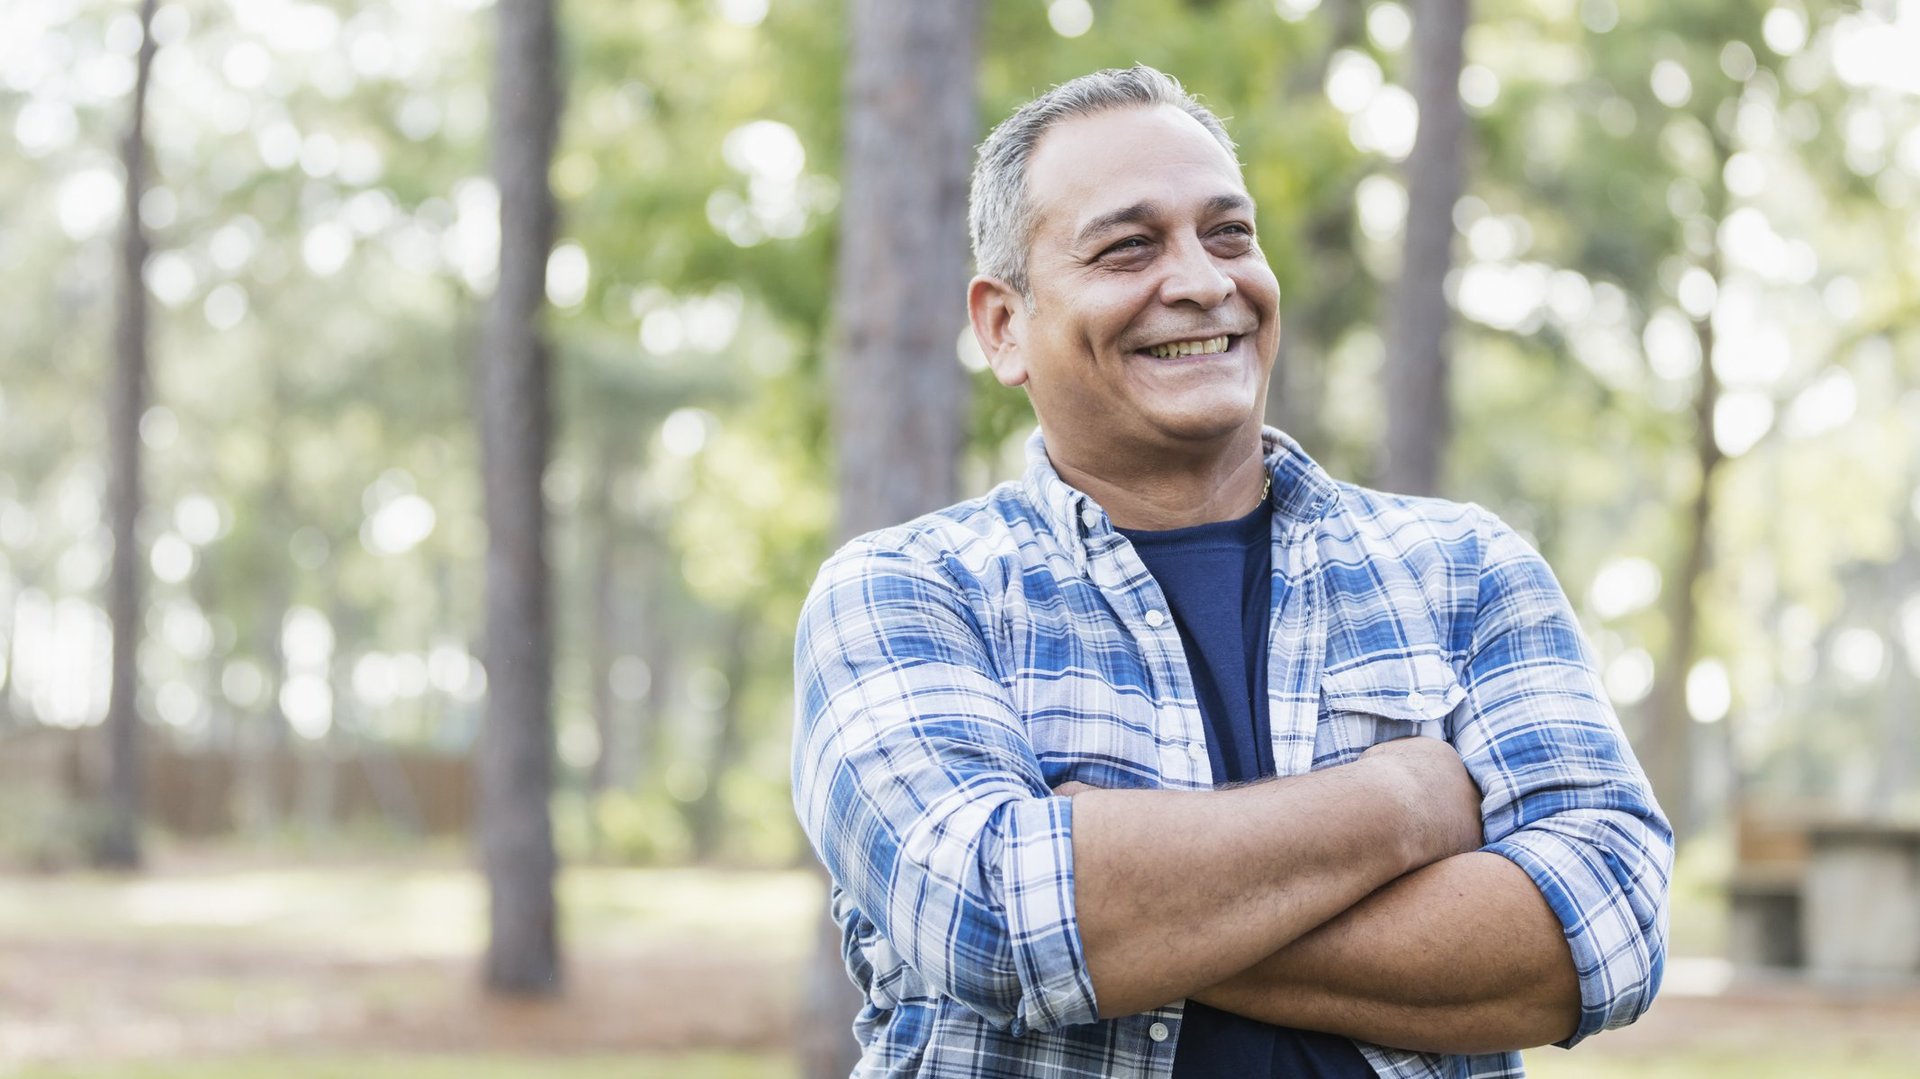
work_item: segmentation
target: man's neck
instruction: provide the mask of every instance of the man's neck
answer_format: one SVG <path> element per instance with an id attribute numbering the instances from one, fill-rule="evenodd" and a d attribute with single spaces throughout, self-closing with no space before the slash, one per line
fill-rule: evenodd
<path id="1" fill-rule="evenodd" d="M 1107 512 L 1115 527 L 1159 531 L 1240 518 L 1254 509 L 1265 493 L 1268 477 L 1257 427 L 1250 438 L 1236 437 L 1230 450 L 1191 458 L 1165 457 L 1146 466 L 1107 455 L 1060 452 L 1049 442 L 1048 456 L 1064 482 L 1090 496 Z"/>

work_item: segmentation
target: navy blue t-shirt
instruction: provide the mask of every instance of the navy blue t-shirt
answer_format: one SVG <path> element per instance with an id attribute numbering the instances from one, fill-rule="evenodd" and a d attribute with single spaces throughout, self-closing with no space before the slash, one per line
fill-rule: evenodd
<path id="1" fill-rule="evenodd" d="M 1241 519 L 1165 531 L 1122 530 L 1162 590 L 1181 637 L 1206 729 L 1209 756 L 1216 785 L 1254 780 L 1275 775 L 1266 687 L 1267 635 L 1276 586 L 1271 573 L 1271 505 L 1266 502 Z M 1173 1068 L 1174 1079 L 1213 1077 L 1309 1077 L 1371 1079 L 1375 1074 L 1349 1038 L 1274 1026 L 1188 1001 Z"/>

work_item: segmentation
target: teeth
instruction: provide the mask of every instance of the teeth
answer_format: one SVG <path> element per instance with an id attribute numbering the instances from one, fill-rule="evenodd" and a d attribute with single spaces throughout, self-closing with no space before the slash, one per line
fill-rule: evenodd
<path id="1" fill-rule="evenodd" d="M 1196 355 L 1212 354 L 1225 352 L 1229 346 L 1230 337 L 1225 335 L 1197 341 L 1177 342 L 1153 347 L 1147 350 L 1149 355 L 1162 359 Z"/>

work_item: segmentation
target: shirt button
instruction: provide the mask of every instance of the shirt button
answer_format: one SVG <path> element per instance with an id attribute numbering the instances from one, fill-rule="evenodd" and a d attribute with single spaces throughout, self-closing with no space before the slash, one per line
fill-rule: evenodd
<path id="1" fill-rule="evenodd" d="M 1151 1040 L 1157 1043 L 1166 1041 L 1170 1032 L 1165 1023 L 1156 1021 L 1148 1028 L 1148 1034 Z"/>
<path id="2" fill-rule="evenodd" d="M 1207 760 L 1208 756 L 1208 752 L 1204 744 L 1196 742 L 1188 744 L 1187 751 L 1189 756 L 1193 761 L 1198 762 Z"/>
<path id="3" fill-rule="evenodd" d="M 1083 511 L 1081 515 L 1081 519 L 1086 527 L 1090 529 L 1097 527 L 1100 519 L 1100 515 L 1098 511 L 1090 508 Z"/>
<path id="4" fill-rule="evenodd" d="M 1424 694 L 1418 691 L 1411 691 L 1406 695 L 1405 702 L 1407 708 L 1417 710 L 1423 708 L 1427 702 Z"/>
<path id="5" fill-rule="evenodd" d="M 1152 609 L 1145 612 L 1144 619 L 1148 626 L 1158 628 L 1165 622 L 1165 616 L 1163 612 L 1157 609 Z"/>

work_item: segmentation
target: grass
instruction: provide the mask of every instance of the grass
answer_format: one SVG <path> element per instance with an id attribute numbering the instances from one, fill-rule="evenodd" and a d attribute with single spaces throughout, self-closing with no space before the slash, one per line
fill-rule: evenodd
<path id="1" fill-rule="evenodd" d="M 34 1064 L 11 1070 L 0 1064 L 0 1075 L 8 1079 L 791 1079 L 799 1073 L 791 1062 L 778 1056 L 739 1054 L 635 1055 L 598 1057 L 371 1054 L 325 1055 L 278 1054 L 254 1056 L 185 1058 L 167 1061 L 122 1061 L 81 1064 Z"/>
<path id="2" fill-rule="evenodd" d="M 0 936 L 108 943 L 151 942 L 265 947 L 369 958 L 457 958 L 478 954 L 484 943 L 485 894 L 480 876 L 469 868 L 371 864 L 265 868 L 127 878 L 85 872 L 53 877 L 9 876 L 0 892 Z M 777 958 L 797 958 L 813 939 L 809 930 L 820 901 L 817 883 L 805 872 L 589 867 L 567 868 L 559 883 L 564 935 L 571 945 L 612 949 L 720 939 Z"/>
<path id="3" fill-rule="evenodd" d="M 475 992 L 471 964 L 484 948 L 485 887 L 478 873 L 454 860 L 423 859 L 275 865 L 233 860 L 165 861 L 138 877 L 82 872 L 53 876 L 0 873 L 0 945 L 19 949 L 19 962 L 0 961 L 0 1079 L 322 1079 L 335 1076 L 374 1079 L 533 1079 L 701 1079 L 785 1079 L 795 1073 L 791 1062 L 733 1027 L 716 1027 L 705 1041 L 685 1035 L 629 1040 L 603 1014 L 622 1005 L 605 994 L 624 975 L 604 974 L 561 1009 L 529 1012 L 492 1038 L 468 1037 L 465 995 Z M 633 971 L 658 960 L 671 972 L 691 956 L 715 955 L 765 971 L 782 985 L 810 948 L 821 897 L 814 876 L 803 871 L 582 867 L 567 868 L 559 884 L 566 952 L 600 961 L 602 971 Z M 697 1045 L 713 1047 L 706 1055 L 683 1055 Z M 336 1034 L 314 1037 L 314 1022 Z M 689 1022 L 682 1008 L 668 1022 Z M 153 1037 L 175 1048 L 147 1047 Z M 370 1041 L 354 1036 L 364 1022 Z"/>
<path id="4" fill-rule="evenodd" d="M 1847 1077 L 1851 1079 L 1908 1079 L 1916 1073 L 1912 1057 L 1888 1051 L 1797 1051 L 1758 1053 L 1687 1052 L 1663 1054 L 1658 1057 L 1626 1056 L 1605 1057 L 1583 1056 L 1578 1048 L 1570 1052 L 1530 1052 L 1525 1056 L 1529 1079 L 1808 1079 L 1812 1077 Z"/>
<path id="5" fill-rule="evenodd" d="M 271 864 L 229 860 L 189 866 L 167 862 L 146 876 L 0 874 L 0 941 L 40 942 L 161 947 L 161 953 L 272 953 L 295 957 L 292 964 L 159 970 L 144 983 L 137 1002 L 172 1022 L 280 1022 L 315 992 L 301 964 L 309 957 L 370 960 L 471 959 L 483 947 L 485 898 L 480 876 L 455 856 Z M 612 1055 L 604 1047 L 648 1042 L 602 1041 L 600 1051 L 544 1055 L 529 1041 L 487 1042 L 506 1051 L 438 1053 L 331 1051 L 332 1047 L 391 1043 L 353 1041 L 303 1042 L 330 1051 L 272 1050 L 270 1042 L 204 1042 L 169 1058 L 134 1059 L 125 1051 L 91 1046 L 83 1033 L 73 1060 L 29 1063 L 0 1051 L 0 1079 L 651 1079 L 792 1079 L 798 1071 L 791 1057 L 765 1051 L 685 1054 L 658 1050 Z M 821 895 L 809 872 L 579 867 L 566 869 L 560 887 L 568 951 L 601 956 L 711 949 L 762 957 L 770 970 L 795 969 L 812 940 Z M 1635 1028 L 1572 1051 L 1544 1050 L 1527 1053 L 1529 1073 L 1539 1079 L 1757 1079 L 1836 1075 L 1874 1079 L 1915 1075 L 1907 1039 L 1829 1027 L 1832 1018 L 1810 1013 L 1778 1024 L 1764 1022 L 1717 1032 L 1726 1015 L 1636 1045 Z M 1696 842 L 1681 857 L 1674 880 L 1673 949 L 1676 955 L 1711 954 L 1724 934 L 1725 910 L 1714 884 L 1725 873 L 1726 845 Z M 449 988 L 445 964 L 374 963 L 332 975 L 375 1015 L 402 1015 L 457 1008 L 468 983 Z M 50 978 L 32 987 L 50 1018 L 93 1013 L 85 980 Z M 468 1051 L 483 1043 L 445 1039 L 397 1043 Z M 767 1042 L 707 1040 L 650 1044 L 764 1046 Z M 244 1053 L 207 1055 L 213 1044 L 264 1046 Z"/>
<path id="6" fill-rule="evenodd" d="M 0 1070 L 4 1079 L 793 1079 L 799 1072 L 792 1060 L 778 1055 L 708 1053 L 664 1056 L 516 1056 L 376 1054 L 305 1055 L 299 1054 L 185 1058 L 167 1061 L 38 1064 Z M 1585 1056 L 1577 1052 L 1528 1053 L 1527 1072 L 1534 1079 L 1803 1079 L 1808 1076 L 1846 1076 L 1852 1079 L 1904 1079 L 1914 1073 L 1911 1059 L 1880 1053 L 1801 1054 L 1689 1053 L 1658 1058 Z"/>

